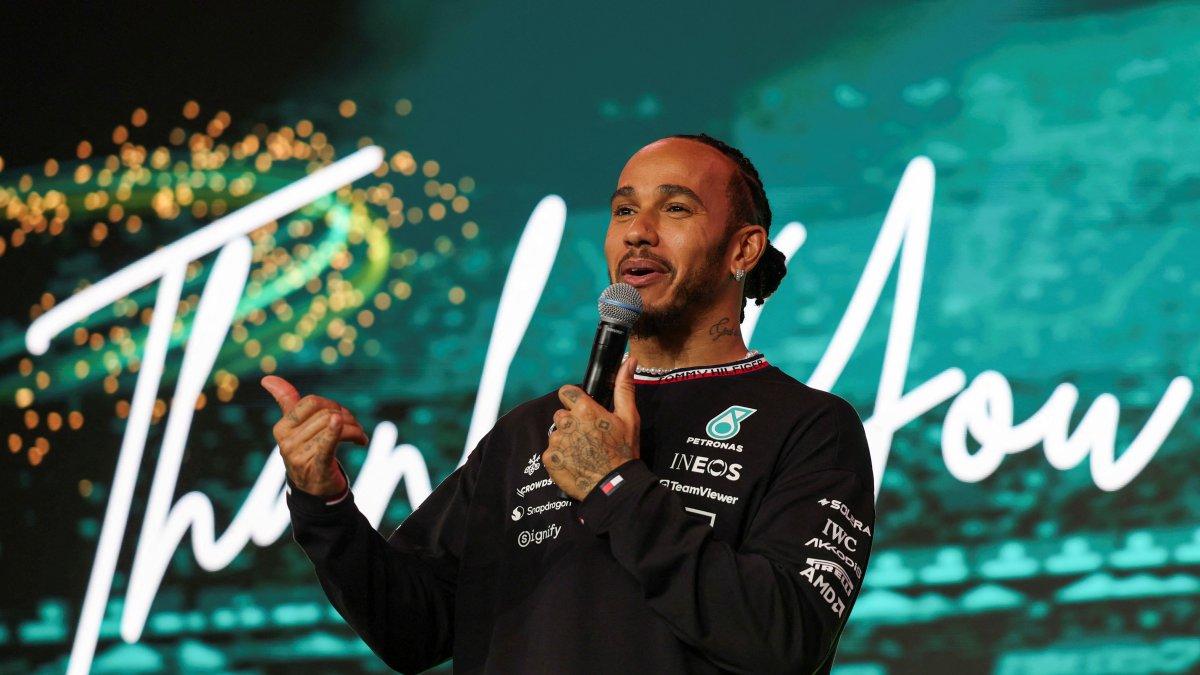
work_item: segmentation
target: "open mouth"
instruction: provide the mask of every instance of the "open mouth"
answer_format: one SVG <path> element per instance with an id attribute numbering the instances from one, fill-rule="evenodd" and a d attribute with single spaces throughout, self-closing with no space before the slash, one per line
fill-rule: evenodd
<path id="1" fill-rule="evenodd" d="M 635 287 L 643 287 L 652 283 L 665 276 L 667 271 L 665 266 L 653 260 L 642 258 L 634 258 L 622 262 L 620 266 L 620 274 L 621 280 Z"/>

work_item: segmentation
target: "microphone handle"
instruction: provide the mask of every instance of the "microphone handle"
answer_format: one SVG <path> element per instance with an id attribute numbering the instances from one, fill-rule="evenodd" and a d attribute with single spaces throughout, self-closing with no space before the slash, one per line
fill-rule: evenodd
<path id="1" fill-rule="evenodd" d="M 629 329 L 617 324 L 600 321 L 596 334 L 583 383 L 583 388 L 586 393 L 608 410 L 613 410 L 613 394 L 616 376 L 621 365 L 628 341 Z"/>

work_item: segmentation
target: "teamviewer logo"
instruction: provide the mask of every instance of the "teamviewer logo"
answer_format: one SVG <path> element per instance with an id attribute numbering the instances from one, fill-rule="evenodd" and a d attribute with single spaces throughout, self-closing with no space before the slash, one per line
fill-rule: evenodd
<path id="1" fill-rule="evenodd" d="M 740 423 L 758 410 L 742 406 L 733 405 L 710 420 L 707 425 L 706 432 L 709 437 L 715 440 L 728 440 L 738 434 L 740 430 Z"/>

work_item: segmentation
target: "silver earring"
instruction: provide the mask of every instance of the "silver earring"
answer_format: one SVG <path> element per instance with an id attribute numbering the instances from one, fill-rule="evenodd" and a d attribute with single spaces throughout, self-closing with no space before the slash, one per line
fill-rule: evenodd
<path id="1" fill-rule="evenodd" d="M 746 273 L 744 269 L 737 269 L 734 275 L 735 281 L 740 282 L 744 280 Z"/>

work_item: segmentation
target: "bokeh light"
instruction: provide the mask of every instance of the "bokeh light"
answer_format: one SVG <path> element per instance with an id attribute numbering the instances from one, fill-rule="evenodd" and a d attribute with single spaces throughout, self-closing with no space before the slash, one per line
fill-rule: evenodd
<path id="1" fill-rule="evenodd" d="M 38 173 L 0 174 L 0 210 L 15 227 L 0 239 L 0 255 L 34 254 L 47 247 L 80 245 L 127 262 L 149 253 L 160 243 L 201 227 L 337 160 L 341 143 L 310 118 L 275 125 L 234 120 L 225 110 L 205 110 L 199 101 L 187 100 L 165 138 L 153 138 L 150 107 L 138 107 L 105 138 L 78 140 L 72 158 L 48 158 Z M 464 218 L 447 231 L 441 222 L 467 214 L 469 204 L 461 193 L 474 189 L 474 179 L 462 175 L 444 183 L 434 178 L 444 170 L 438 160 L 401 148 L 385 151 L 388 159 L 372 176 L 250 233 L 253 261 L 248 284 L 218 362 L 227 365 L 215 372 L 198 408 L 233 402 L 243 380 L 271 373 L 310 349 L 328 366 L 355 355 L 364 331 L 412 294 L 411 276 L 421 252 L 414 247 L 395 252 L 390 230 L 431 222 L 439 231 L 408 236 L 444 258 L 456 250 L 450 231 L 463 241 L 476 237 L 478 226 Z M 153 286 L 127 296 L 68 331 L 66 346 L 39 357 L 21 357 L 15 373 L 0 377 L 0 393 L 23 411 L 23 428 L 54 433 L 87 432 L 81 412 L 62 408 L 73 392 L 111 397 L 113 415 L 128 418 L 130 396 L 153 311 Z M 176 347 L 187 340 L 211 259 L 192 261 L 171 340 Z M 29 308 L 28 317 L 34 320 L 61 299 L 95 279 L 84 276 L 70 281 L 72 288 L 44 291 Z M 12 453 L 25 449 L 29 466 L 44 466 L 49 457 L 49 440 L 29 442 L 15 432 L 7 439 Z M 348 119 L 359 112 L 353 99 L 337 104 L 337 115 Z M 446 305 L 462 304 L 466 293 L 457 285 L 443 296 Z M 169 401 L 159 399 L 151 417 L 157 425 L 167 416 Z M 13 341 L 0 350 L 0 359 L 15 357 L 23 348 Z M 409 115 L 413 103 L 403 98 L 396 105 L 397 115 Z M 362 136 L 349 144 L 349 150 L 374 142 Z"/>

